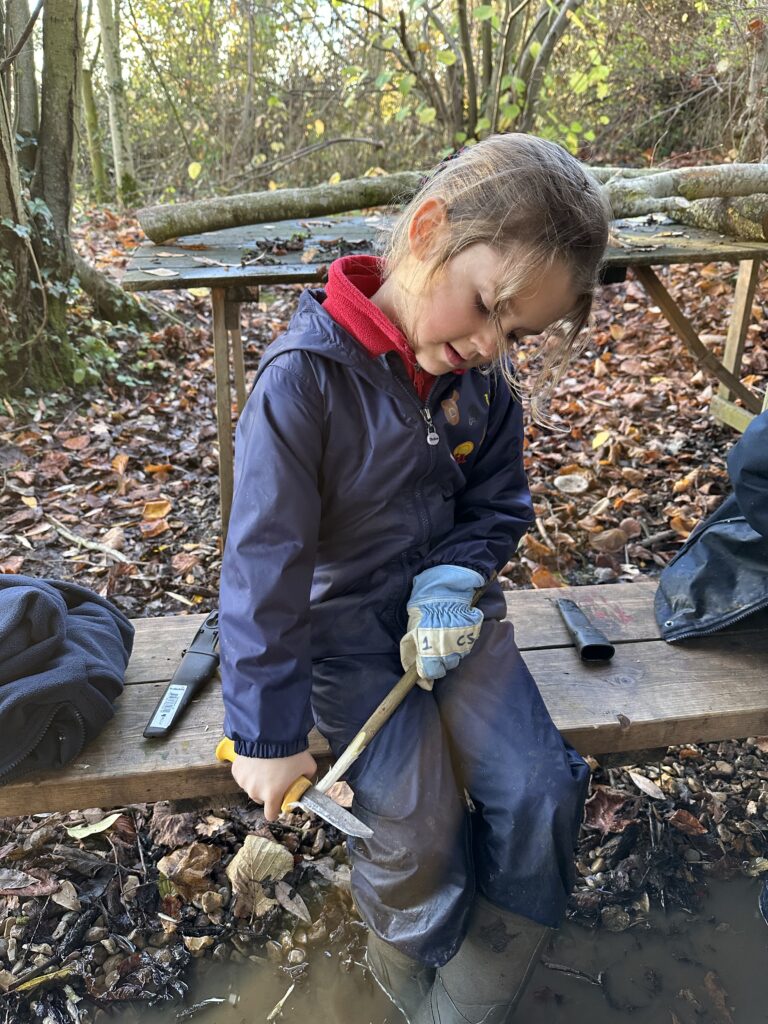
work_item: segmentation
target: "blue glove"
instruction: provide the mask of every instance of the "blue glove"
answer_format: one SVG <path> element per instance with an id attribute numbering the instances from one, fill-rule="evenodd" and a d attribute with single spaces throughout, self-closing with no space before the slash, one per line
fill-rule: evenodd
<path id="1" fill-rule="evenodd" d="M 476 589 L 486 584 L 484 578 L 474 570 L 454 565 L 440 565 L 426 570 L 415 577 L 408 605 L 408 630 L 401 640 L 400 649 L 401 662 L 406 671 L 415 664 L 419 675 L 419 686 L 432 690 L 433 681 L 458 665 L 461 658 L 468 654 L 479 635 L 483 617 L 483 612 L 470 606 Z"/>

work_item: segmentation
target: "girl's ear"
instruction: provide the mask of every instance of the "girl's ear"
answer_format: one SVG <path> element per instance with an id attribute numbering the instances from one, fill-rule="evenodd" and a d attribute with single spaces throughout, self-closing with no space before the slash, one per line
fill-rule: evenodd
<path id="1" fill-rule="evenodd" d="M 424 200 L 413 214 L 409 228 L 408 235 L 411 252 L 418 260 L 427 260 L 432 253 L 447 220 L 445 203 L 440 199 L 433 197 Z"/>

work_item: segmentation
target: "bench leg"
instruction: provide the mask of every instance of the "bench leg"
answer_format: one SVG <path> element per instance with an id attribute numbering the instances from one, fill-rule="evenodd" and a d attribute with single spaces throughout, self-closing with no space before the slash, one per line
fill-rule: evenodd
<path id="1" fill-rule="evenodd" d="M 226 321 L 226 290 L 222 288 L 213 288 L 212 294 L 214 357 L 217 429 L 219 465 L 220 511 L 221 516 L 222 548 L 225 542 L 233 495 L 233 449 L 231 419 L 231 397 L 227 326 Z"/>
<path id="2" fill-rule="evenodd" d="M 664 312 L 670 324 L 699 364 L 707 368 L 732 394 L 740 399 L 749 412 L 756 413 L 760 412 L 761 400 L 757 394 L 749 389 L 709 351 L 699 338 L 692 324 L 682 312 L 653 270 L 647 266 L 635 266 L 634 272 L 651 298 Z"/>
<path id="3" fill-rule="evenodd" d="M 231 351 L 238 415 L 242 412 L 246 398 L 244 360 L 240 319 L 240 302 L 228 300 L 225 308 L 226 324 Z"/>

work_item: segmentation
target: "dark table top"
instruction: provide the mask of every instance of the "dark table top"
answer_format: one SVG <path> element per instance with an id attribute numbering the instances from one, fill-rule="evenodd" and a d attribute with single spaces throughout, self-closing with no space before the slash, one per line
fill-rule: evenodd
<path id="1" fill-rule="evenodd" d="M 326 219 L 290 220 L 181 237 L 166 244 L 142 243 L 132 254 L 121 284 L 128 292 L 197 287 L 220 288 L 325 281 L 328 264 L 343 254 L 374 252 L 375 241 L 388 231 L 394 215 L 386 211 L 375 211 L 366 216 L 349 214 Z M 640 266 L 768 258 L 768 242 L 751 242 L 666 221 L 651 223 L 646 218 L 615 221 L 605 263 L 609 267 Z"/>

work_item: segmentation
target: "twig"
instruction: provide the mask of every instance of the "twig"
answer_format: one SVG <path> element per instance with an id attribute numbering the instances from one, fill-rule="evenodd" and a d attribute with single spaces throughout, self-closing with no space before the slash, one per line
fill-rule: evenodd
<path id="1" fill-rule="evenodd" d="M 0 62 L 0 73 L 4 71 L 15 59 L 19 54 L 26 43 L 38 17 L 43 7 L 44 0 L 39 0 L 38 5 L 31 15 L 27 24 L 21 34 L 17 43 L 5 59 Z"/>
<path id="2" fill-rule="evenodd" d="M 115 559 L 117 561 L 130 565 L 132 560 L 104 544 L 94 541 L 88 540 L 69 530 L 61 523 L 50 514 L 46 514 L 45 518 L 52 523 L 56 530 L 73 543 L 87 549 L 97 551 Z"/>

